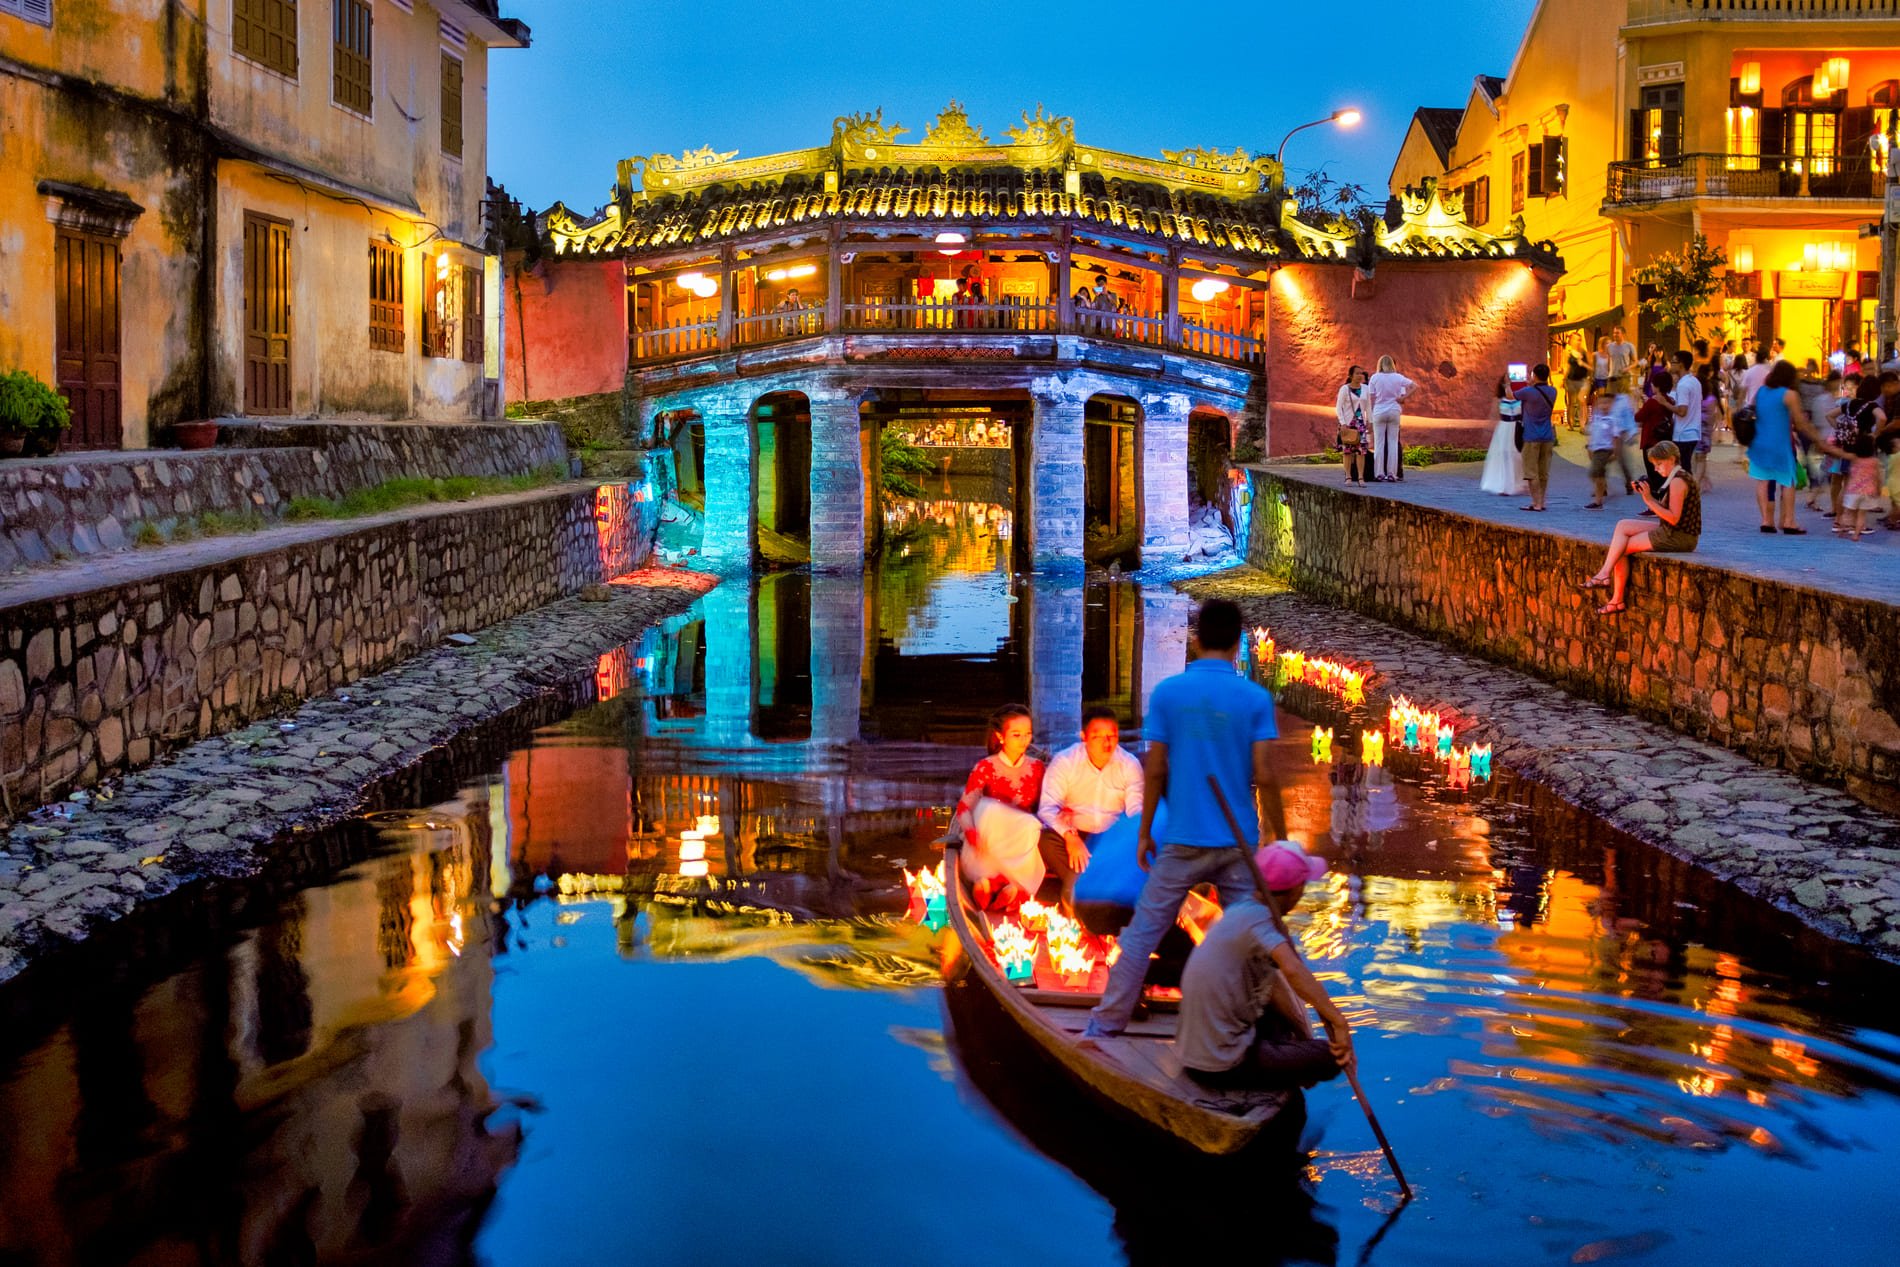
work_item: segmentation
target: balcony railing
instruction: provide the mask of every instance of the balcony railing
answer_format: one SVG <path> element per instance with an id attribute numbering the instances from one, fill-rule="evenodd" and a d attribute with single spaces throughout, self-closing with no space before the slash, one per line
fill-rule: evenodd
<path id="1" fill-rule="evenodd" d="M 844 304 L 841 330 L 853 333 L 895 334 L 929 332 L 984 334 L 1056 333 L 1064 331 L 1057 302 L 1030 300 L 975 304 L 933 299 L 911 302 L 865 299 Z M 729 347 L 749 347 L 827 333 L 823 310 L 813 306 L 735 315 L 729 342 L 721 339 L 718 319 L 682 322 L 634 331 L 629 340 L 630 360 L 639 365 L 717 353 Z M 1238 331 L 1182 320 L 1179 337 L 1170 341 L 1166 316 L 1134 312 L 1112 312 L 1079 306 L 1067 331 L 1096 339 L 1158 348 L 1170 346 L 1200 356 L 1253 366 L 1264 358 L 1261 339 Z"/>
<path id="2" fill-rule="evenodd" d="M 1016 332 L 1054 331 L 1058 322 L 1055 303 L 1008 298 L 996 303 L 959 303 L 952 299 L 927 299 L 912 301 L 897 301 L 872 298 L 843 305 L 845 329 L 876 331 L 909 330 L 966 330 Z"/>
<path id="3" fill-rule="evenodd" d="M 1775 199 L 1794 198 L 1878 199 L 1884 196 L 1887 176 L 1875 168 L 1871 156 L 1823 157 L 1764 155 L 1687 154 L 1663 163 L 1623 162 L 1609 165 L 1606 201 L 1612 204 L 1636 204 L 1702 197 Z"/>
<path id="4" fill-rule="evenodd" d="M 1900 19 L 1900 0 L 1630 0 L 1626 25 L 1632 26 L 1694 21 L 1785 21 L 1793 20 L 1874 21 Z"/>

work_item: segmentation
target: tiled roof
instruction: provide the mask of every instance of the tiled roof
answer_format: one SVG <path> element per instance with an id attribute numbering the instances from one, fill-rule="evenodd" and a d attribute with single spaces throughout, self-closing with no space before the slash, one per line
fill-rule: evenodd
<path id="1" fill-rule="evenodd" d="M 887 167 L 848 170 L 830 193 L 823 173 L 792 174 L 775 181 L 710 185 L 677 194 L 634 197 L 622 224 L 586 234 L 593 253 L 648 253 L 832 220 L 869 223 L 903 222 L 1072 223 L 1246 257 L 1279 258 L 1284 252 L 1277 230 L 1277 199 L 1265 195 L 1240 199 L 1083 172 L 1076 195 L 1067 193 L 1061 169 L 986 166 L 969 168 Z"/>
<path id="2" fill-rule="evenodd" d="M 1444 108 L 1422 107 L 1416 110 L 1414 117 L 1425 137 L 1432 146 L 1441 164 L 1448 167 L 1464 113 L 1462 108 Z"/>

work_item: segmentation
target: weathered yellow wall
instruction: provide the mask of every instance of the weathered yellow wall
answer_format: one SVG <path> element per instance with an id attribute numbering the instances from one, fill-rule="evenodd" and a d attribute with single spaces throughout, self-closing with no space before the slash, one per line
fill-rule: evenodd
<path id="1" fill-rule="evenodd" d="M 121 374 L 124 441 L 130 448 L 145 445 L 161 427 L 199 412 L 200 292 L 198 264 L 204 165 L 189 115 L 203 90 L 203 65 L 194 25 L 202 21 L 202 4 L 165 0 L 61 0 L 52 29 L 0 13 L 0 53 L 20 70 L 0 75 L 0 369 L 24 368 L 51 384 L 55 376 L 54 228 L 37 183 L 52 180 L 125 195 L 144 208 L 121 247 Z"/>

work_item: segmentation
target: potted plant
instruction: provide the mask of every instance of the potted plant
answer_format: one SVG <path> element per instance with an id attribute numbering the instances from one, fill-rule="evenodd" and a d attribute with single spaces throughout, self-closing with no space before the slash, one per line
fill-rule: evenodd
<path id="1" fill-rule="evenodd" d="M 56 449 L 71 420 L 68 404 L 61 394 L 26 371 L 15 370 L 0 375 L 0 455 L 12 455 L 28 450 L 36 454 L 49 454 Z"/>
<path id="2" fill-rule="evenodd" d="M 173 423 L 171 429 L 173 439 L 181 450 L 202 450 L 211 448 L 217 441 L 220 425 L 216 420 L 190 420 Z"/>

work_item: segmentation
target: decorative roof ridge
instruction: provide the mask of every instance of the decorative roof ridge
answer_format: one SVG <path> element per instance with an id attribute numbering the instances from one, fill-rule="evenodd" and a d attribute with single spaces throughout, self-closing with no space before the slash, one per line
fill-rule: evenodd
<path id="1" fill-rule="evenodd" d="M 1561 271 L 1562 264 L 1553 242 L 1534 243 L 1526 236 L 1523 216 L 1517 216 L 1508 222 L 1505 233 L 1492 233 L 1468 224 L 1466 198 L 1459 196 L 1455 208 L 1446 204 L 1449 191 L 1434 177 L 1424 177 L 1417 186 L 1408 186 L 1389 203 L 1387 215 L 1373 226 L 1373 245 L 1376 258 L 1517 258 L 1531 265 Z"/>

